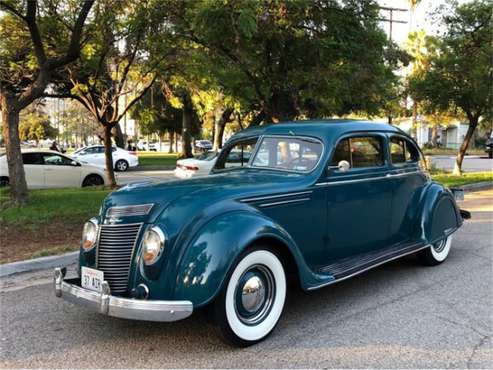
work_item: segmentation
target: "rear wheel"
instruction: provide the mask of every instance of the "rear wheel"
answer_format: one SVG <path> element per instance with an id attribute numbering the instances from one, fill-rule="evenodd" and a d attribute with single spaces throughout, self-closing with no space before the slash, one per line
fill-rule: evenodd
<path id="1" fill-rule="evenodd" d="M 452 240 L 452 235 L 448 236 L 431 245 L 427 248 L 422 250 L 417 253 L 418 258 L 421 263 L 427 266 L 434 266 L 439 264 L 443 262 L 448 256 L 451 248 Z"/>
<path id="2" fill-rule="evenodd" d="M 231 344 L 244 347 L 254 344 L 266 338 L 275 327 L 281 315 L 284 305 L 286 294 L 286 279 L 283 266 L 276 254 L 266 248 L 259 247 L 251 250 L 244 254 L 230 273 L 225 285 L 214 303 L 214 311 L 216 323 L 225 341 Z"/>
<path id="3" fill-rule="evenodd" d="M 0 177 L 0 187 L 5 187 L 9 185 L 9 178 L 7 177 Z"/>
<path id="4" fill-rule="evenodd" d="M 115 169 L 120 172 L 124 172 L 128 170 L 129 166 L 128 162 L 126 160 L 120 159 L 122 160 L 118 160 L 115 164 Z"/>
<path id="5" fill-rule="evenodd" d="M 104 185 L 104 181 L 102 177 L 98 175 L 92 174 L 93 175 L 88 175 L 84 180 L 82 185 L 83 187 L 92 186 L 97 186 Z"/>

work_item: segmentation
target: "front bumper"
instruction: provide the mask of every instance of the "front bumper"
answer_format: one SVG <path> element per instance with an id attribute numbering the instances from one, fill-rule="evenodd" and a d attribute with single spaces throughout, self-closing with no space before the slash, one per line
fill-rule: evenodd
<path id="1" fill-rule="evenodd" d="M 56 268 L 54 274 L 54 283 L 55 295 L 75 304 L 81 305 L 106 315 L 127 319 L 137 320 L 167 322 L 177 321 L 185 318 L 191 315 L 193 311 L 193 304 L 189 301 L 171 301 L 149 300 L 125 298 L 111 295 L 108 283 L 106 281 L 102 283 L 103 289 L 102 293 L 89 290 L 81 287 L 77 284 L 79 279 L 64 279 L 65 269 Z"/>

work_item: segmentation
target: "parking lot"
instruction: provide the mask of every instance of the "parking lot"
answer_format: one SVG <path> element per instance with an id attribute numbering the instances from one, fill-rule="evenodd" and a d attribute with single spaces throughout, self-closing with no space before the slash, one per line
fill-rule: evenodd
<path id="1" fill-rule="evenodd" d="M 202 367 L 294 367 L 473 368 L 491 368 L 493 364 L 492 334 L 493 326 L 491 311 L 493 296 L 491 285 L 493 278 L 493 190 L 468 194 L 462 207 L 473 211 L 473 217 L 456 233 L 452 251 L 446 263 L 433 268 L 419 266 L 412 257 L 393 262 L 337 285 L 309 293 L 291 289 L 283 317 L 275 331 L 266 341 L 246 349 L 232 348 L 220 342 L 212 327 L 201 314 L 194 314 L 189 320 L 169 324 L 127 321 L 101 316 L 57 299 L 52 292 L 51 271 L 43 271 L 1 280 L 0 304 L 2 325 L 0 339 L 1 367 Z"/>

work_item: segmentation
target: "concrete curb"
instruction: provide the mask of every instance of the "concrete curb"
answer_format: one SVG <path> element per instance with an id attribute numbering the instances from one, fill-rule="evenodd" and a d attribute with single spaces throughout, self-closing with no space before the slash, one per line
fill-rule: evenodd
<path id="1" fill-rule="evenodd" d="M 176 166 L 174 165 L 149 165 L 147 166 L 138 166 L 131 169 L 130 168 L 128 172 L 151 171 L 165 171 L 174 170 Z"/>
<path id="2" fill-rule="evenodd" d="M 488 190 L 493 188 L 493 181 L 483 181 L 485 182 L 480 182 L 471 184 L 467 184 L 462 186 L 458 186 L 458 188 L 462 188 L 465 192 L 471 192 L 484 190 Z"/>
<path id="3" fill-rule="evenodd" d="M 14 262 L 0 265 L 0 278 L 19 273 L 40 270 L 45 270 L 51 268 L 63 266 L 67 266 L 77 262 L 79 252 L 77 251 L 60 255 L 50 256 L 27 260 Z"/>

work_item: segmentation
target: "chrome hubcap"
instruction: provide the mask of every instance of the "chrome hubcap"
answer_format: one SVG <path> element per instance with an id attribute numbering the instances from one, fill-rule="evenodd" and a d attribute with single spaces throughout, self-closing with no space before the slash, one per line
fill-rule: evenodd
<path id="1" fill-rule="evenodd" d="M 443 251 L 445 247 L 447 242 L 447 238 L 445 238 L 434 244 L 433 243 L 433 248 L 435 251 L 435 252 L 439 253 Z"/>
<path id="2" fill-rule="evenodd" d="M 262 265 L 255 265 L 246 271 L 241 277 L 238 282 L 235 293 L 235 310 L 239 319 L 244 323 L 248 325 L 255 325 L 263 321 L 269 315 L 273 303 L 275 291 L 275 281 L 272 272 L 266 267 Z"/>
<path id="3" fill-rule="evenodd" d="M 265 301 L 265 287 L 261 279 L 257 276 L 253 276 L 248 279 L 242 289 L 242 295 L 241 299 L 243 308 L 248 312 L 252 313 L 257 311 Z"/>

